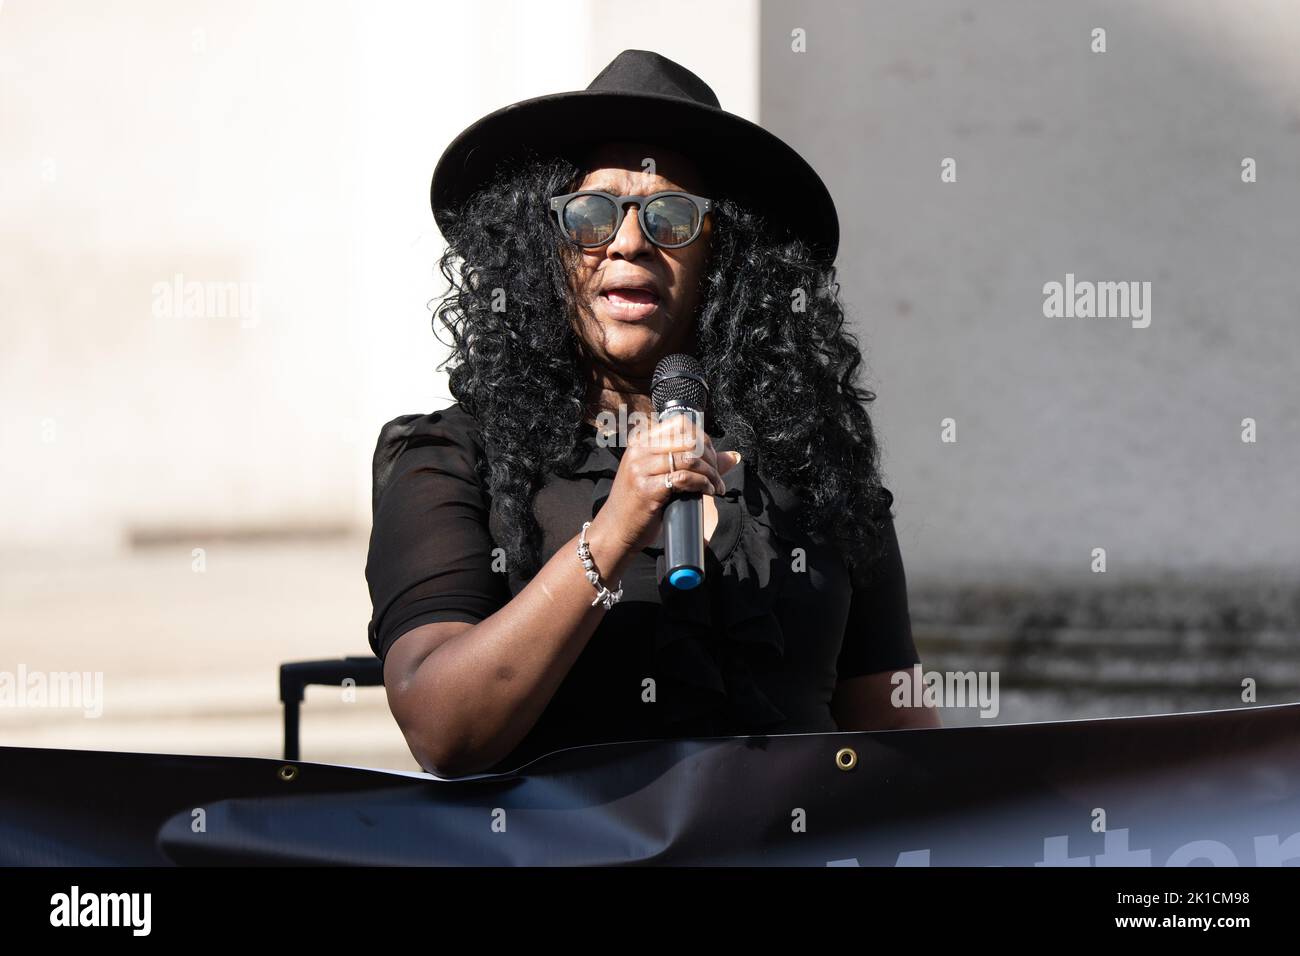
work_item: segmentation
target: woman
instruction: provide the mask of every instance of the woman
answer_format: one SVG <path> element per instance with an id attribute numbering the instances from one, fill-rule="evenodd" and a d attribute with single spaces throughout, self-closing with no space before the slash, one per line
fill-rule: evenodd
<path id="1" fill-rule="evenodd" d="M 918 663 L 910 631 L 904 578 L 866 403 L 875 396 L 854 384 L 862 356 L 844 325 L 832 265 L 839 234 L 834 208 L 817 174 L 780 139 L 718 107 L 715 95 L 697 76 L 657 54 L 625 50 L 585 91 L 525 101 L 481 119 L 450 146 L 434 172 L 433 209 L 449 245 L 440 267 L 452 287 L 436 314 L 452 335 L 451 407 L 385 425 L 375 456 L 375 513 L 367 573 L 374 609 L 369 640 L 382 660 L 391 709 L 420 765 L 442 776 L 513 769 L 553 749 L 602 741 L 937 726 L 934 712 L 891 707 L 892 676 Z M 661 527 L 664 504 L 682 491 L 702 494 L 707 546 L 704 584 L 681 591 L 663 581 Z M 676 430 L 653 420 L 649 381 L 660 359 L 676 352 L 698 356 L 711 394 L 702 430 Z M 625 435 L 609 427 L 639 414 L 650 423 Z"/>

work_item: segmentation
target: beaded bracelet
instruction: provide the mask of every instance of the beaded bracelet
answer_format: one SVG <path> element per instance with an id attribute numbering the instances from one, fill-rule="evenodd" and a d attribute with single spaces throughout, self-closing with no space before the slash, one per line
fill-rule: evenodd
<path id="1" fill-rule="evenodd" d="M 622 581 L 620 579 L 618 591 L 611 591 L 601 581 L 592 558 L 589 546 L 586 541 L 586 533 L 591 521 L 583 523 L 577 553 L 584 568 L 585 575 L 589 581 L 597 590 L 597 594 L 591 605 L 603 603 L 605 609 L 609 610 L 612 606 L 620 601 L 623 595 Z"/>

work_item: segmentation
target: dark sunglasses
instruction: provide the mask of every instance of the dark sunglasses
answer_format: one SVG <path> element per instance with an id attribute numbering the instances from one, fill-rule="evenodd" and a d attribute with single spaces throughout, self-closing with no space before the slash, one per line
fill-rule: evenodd
<path id="1" fill-rule="evenodd" d="M 712 209 L 712 200 L 682 192 L 665 191 L 643 196 L 617 196 L 605 192 L 588 190 L 554 197 L 549 201 L 562 233 L 569 241 L 583 248 L 592 248 L 604 245 L 614 238 L 622 224 L 627 204 L 636 203 L 638 221 L 643 234 L 656 247 L 671 249 L 687 246 L 700 235 L 705 215 Z"/>

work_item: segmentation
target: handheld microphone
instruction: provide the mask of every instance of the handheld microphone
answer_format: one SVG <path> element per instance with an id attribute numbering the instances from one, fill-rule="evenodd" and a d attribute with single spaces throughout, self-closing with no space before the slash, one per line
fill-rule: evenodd
<path id="1" fill-rule="evenodd" d="M 674 493 L 665 507 L 662 527 L 663 531 L 666 575 L 670 584 L 685 591 L 698 586 L 704 578 L 703 508 L 700 492 Z M 656 367 L 652 380 L 652 400 L 660 423 L 673 415 L 689 415 L 696 426 L 702 427 L 708 398 L 708 389 L 700 362 L 691 355 L 680 353 L 664 357 Z"/>

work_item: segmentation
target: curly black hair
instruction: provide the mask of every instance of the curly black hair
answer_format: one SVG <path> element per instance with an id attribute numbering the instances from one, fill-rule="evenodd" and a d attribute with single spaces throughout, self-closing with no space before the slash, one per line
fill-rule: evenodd
<path id="1" fill-rule="evenodd" d="M 697 352 L 711 386 L 710 412 L 763 480 L 777 480 L 800 497 L 803 528 L 830 536 L 851 566 L 879 555 L 889 499 L 879 481 L 877 440 L 865 405 L 877 396 L 856 382 L 863 359 L 856 337 L 846 327 L 835 269 L 804 242 L 776 232 L 758 213 L 724 194 L 709 193 L 715 201 L 711 251 L 703 280 L 696 329 Z M 486 459 L 479 464 L 494 516 L 509 538 L 501 543 L 509 563 L 527 580 L 542 566 L 541 531 L 531 506 L 549 468 L 571 466 L 578 454 L 588 395 L 581 340 L 572 330 L 577 307 L 568 277 L 573 250 L 559 235 L 549 214 L 549 197 L 576 189 L 584 171 L 568 160 L 534 156 L 502 174 L 448 218 L 444 233 L 449 244 L 438 265 L 450 288 L 433 311 L 435 336 L 439 321 L 451 333 L 449 387 L 456 400 L 479 421 Z"/>

